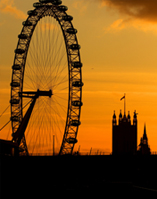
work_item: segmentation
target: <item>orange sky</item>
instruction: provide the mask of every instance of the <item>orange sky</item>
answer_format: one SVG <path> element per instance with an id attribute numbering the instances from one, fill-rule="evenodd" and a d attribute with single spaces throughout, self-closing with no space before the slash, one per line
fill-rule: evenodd
<path id="1" fill-rule="evenodd" d="M 120 0 L 115 1 L 111 0 L 106 1 L 96 0 L 87 1 L 85 0 L 63 0 L 63 4 L 69 7 L 68 13 L 74 17 L 73 23 L 75 28 L 78 29 L 78 40 L 81 47 L 81 59 L 83 63 L 83 80 L 84 84 L 83 91 L 83 104 L 81 116 L 81 124 L 78 134 L 78 142 L 75 148 L 77 150 L 80 144 L 81 151 L 88 152 L 92 146 L 93 151 L 112 152 L 112 117 L 114 109 L 118 117 L 120 109 L 123 109 L 123 102 L 119 100 L 126 92 L 126 105 L 127 111 L 130 111 L 132 119 L 134 110 L 138 112 L 138 145 L 143 132 L 145 122 L 146 124 L 148 142 L 152 151 L 157 151 L 157 121 L 157 109 L 156 105 L 157 99 L 157 44 L 157 2 L 152 0 L 147 0 L 143 1 L 137 0 L 123 0 L 123 4 L 119 4 Z M 14 50 L 17 44 L 17 37 L 22 27 L 21 23 L 26 19 L 26 14 L 28 10 L 33 9 L 32 5 L 34 0 L 20 1 L 22 0 L 1 0 L 0 5 L 0 97 L 0 113 L 9 105 L 10 93 L 11 69 L 14 57 Z M 8 109 L 8 114 L 0 120 L 1 127 L 10 117 Z M 6 138 L 8 133 L 8 129 L 0 133 L 1 138 Z"/>

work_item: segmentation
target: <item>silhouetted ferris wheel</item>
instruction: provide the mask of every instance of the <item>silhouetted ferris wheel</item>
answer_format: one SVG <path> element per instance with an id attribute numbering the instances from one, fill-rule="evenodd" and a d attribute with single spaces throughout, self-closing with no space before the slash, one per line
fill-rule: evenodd
<path id="1" fill-rule="evenodd" d="M 60 155 L 65 154 L 71 154 L 77 139 L 78 128 L 80 124 L 80 115 L 82 103 L 82 86 L 83 86 L 81 69 L 82 65 L 79 52 L 80 46 L 78 43 L 76 34 L 77 32 L 72 23 L 73 17 L 67 14 L 66 12 L 68 8 L 62 4 L 62 0 L 41 0 L 33 4 L 35 9 L 28 11 L 28 16 L 27 20 L 23 22 L 23 27 L 21 32 L 18 36 L 18 42 L 15 54 L 14 62 L 12 68 L 11 95 L 11 111 L 12 133 L 12 138 L 13 142 L 17 143 L 19 147 L 17 154 L 21 153 L 26 155 L 36 153 L 48 153 L 52 150 L 53 136 L 55 134 L 56 142 L 56 150 Z"/>

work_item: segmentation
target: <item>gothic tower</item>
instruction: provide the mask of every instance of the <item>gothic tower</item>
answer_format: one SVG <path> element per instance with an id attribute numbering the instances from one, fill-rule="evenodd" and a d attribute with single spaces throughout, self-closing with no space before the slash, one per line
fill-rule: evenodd
<path id="1" fill-rule="evenodd" d="M 126 117 L 125 111 L 123 116 L 120 110 L 119 118 L 119 122 L 117 125 L 116 115 L 114 110 L 114 113 L 112 123 L 112 154 L 115 155 L 132 155 L 136 154 L 137 150 L 137 114 L 135 110 L 133 118 L 133 124 L 131 124 L 131 120 L 130 111 Z"/>
<path id="2" fill-rule="evenodd" d="M 143 138 L 142 136 L 141 141 L 139 147 L 138 154 L 145 155 L 150 155 L 151 154 L 150 149 L 148 144 L 148 140 L 146 132 L 146 125 L 144 125 L 144 129 Z"/>

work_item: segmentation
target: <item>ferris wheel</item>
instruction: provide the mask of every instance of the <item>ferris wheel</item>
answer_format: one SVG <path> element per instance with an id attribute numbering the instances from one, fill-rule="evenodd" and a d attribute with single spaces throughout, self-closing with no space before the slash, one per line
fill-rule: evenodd
<path id="1" fill-rule="evenodd" d="M 18 42 L 15 54 L 14 62 L 12 68 L 11 93 L 11 100 L 10 98 L 11 110 L 12 136 L 13 142 L 17 143 L 19 147 L 18 151 L 15 153 L 20 153 L 24 155 L 40 153 L 49 153 L 52 149 L 53 139 L 55 135 L 55 152 L 61 155 L 68 154 L 72 154 L 74 146 L 77 142 L 78 129 L 81 123 L 80 120 L 81 106 L 83 105 L 82 100 L 82 88 L 83 84 L 82 79 L 82 65 L 80 57 L 80 46 L 77 39 L 77 30 L 74 28 L 72 23 L 73 17 L 67 14 L 66 12 L 68 8 L 62 4 L 62 0 L 41 0 L 33 4 L 34 10 L 28 11 L 28 16 L 27 20 L 23 22 L 23 27 L 21 32 L 18 36 Z"/>

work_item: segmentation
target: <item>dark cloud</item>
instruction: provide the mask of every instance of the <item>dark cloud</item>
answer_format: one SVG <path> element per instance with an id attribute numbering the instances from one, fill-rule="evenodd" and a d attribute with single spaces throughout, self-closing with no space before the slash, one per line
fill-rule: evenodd
<path id="1" fill-rule="evenodd" d="M 129 16 L 129 17 L 138 19 L 147 21 L 156 22 L 157 22 L 157 0 L 99 0 L 103 2 L 105 6 L 112 10 L 114 9 L 118 10 L 120 14 L 123 14 Z"/>

